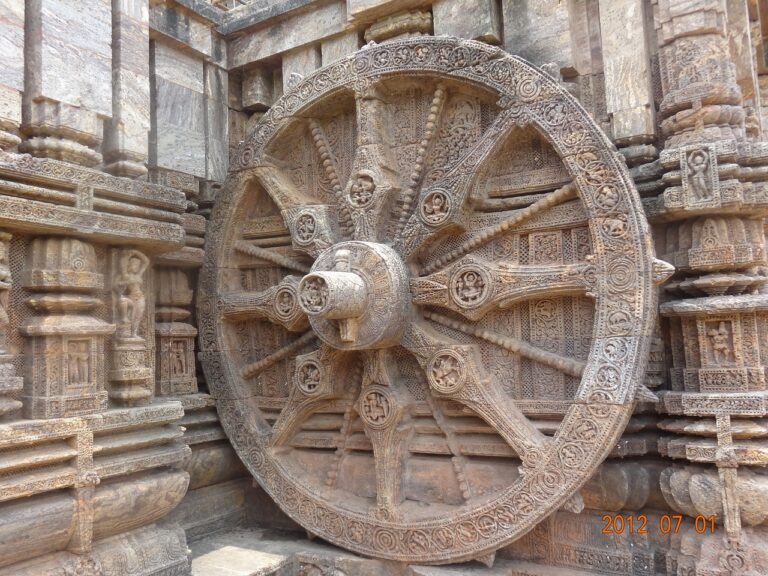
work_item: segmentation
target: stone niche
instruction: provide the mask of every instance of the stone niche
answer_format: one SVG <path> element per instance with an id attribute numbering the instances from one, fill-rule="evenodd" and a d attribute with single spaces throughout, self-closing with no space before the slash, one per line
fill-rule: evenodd
<path id="1" fill-rule="evenodd" d="M 93 310 L 101 305 L 101 301 L 93 294 L 103 289 L 104 277 L 99 270 L 95 248 L 90 244 L 73 238 L 36 238 L 30 243 L 19 285 L 29 292 L 26 303 L 35 314 L 20 326 L 20 332 L 27 337 L 25 348 L 25 365 L 24 414 L 30 418 L 52 418 L 86 414 L 105 409 L 107 402 L 104 359 L 105 339 L 116 330 L 113 325 L 92 315 Z"/>

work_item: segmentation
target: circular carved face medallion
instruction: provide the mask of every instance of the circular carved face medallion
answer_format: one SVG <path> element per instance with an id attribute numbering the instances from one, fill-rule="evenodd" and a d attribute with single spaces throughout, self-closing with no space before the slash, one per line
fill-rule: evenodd
<path id="1" fill-rule="evenodd" d="M 484 556 L 520 537 L 572 497 L 614 447 L 630 415 L 655 312 L 652 255 L 643 209 L 625 168 L 593 121 L 565 90 L 540 70 L 485 44 L 442 37 L 421 37 L 372 45 L 307 77 L 275 103 L 232 159 L 230 178 L 216 198 L 206 249 L 199 306 L 201 358 L 224 427 L 243 462 L 272 498 L 297 522 L 324 539 L 366 556 L 423 564 L 456 562 Z M 530 195 L 533 181 L 536 193 L 551 190 L 527 208 L 510 210 L 504 196 Z M 536 421 L 557 416 L 557 433 L 545 436 Z M 524 173 L 509 169 L 511 157 L 530 168 Z M 526 161 L 534 152 L 542 162 Z"/>

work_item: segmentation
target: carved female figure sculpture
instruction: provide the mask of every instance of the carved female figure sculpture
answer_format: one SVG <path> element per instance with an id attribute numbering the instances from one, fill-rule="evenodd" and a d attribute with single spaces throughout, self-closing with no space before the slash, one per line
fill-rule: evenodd
<path id="1" fill-rule="evenodd" d="M 705 150 L 696 150 L 689 155 L 688 160 L 688 164 L 690 171 L 690 182 L 696 197 L 699 200 L 709 199 L 711 196 L 710 188 L 708 179 L 709 155 Z"/>
<path id="2" fill-rule="evenodd" d="M 149 259 L 143 254 L 135 250 L 131 250 L 123 253 L 120 259 L 120 274 L 113 284 L 117 299 L 118 321 L 118 336 L 125 338 L 142 339 L 139 333 L 140 326 L 146 310 L 146 298 L 143 287 L 144 275 L 149 265 Z"/>

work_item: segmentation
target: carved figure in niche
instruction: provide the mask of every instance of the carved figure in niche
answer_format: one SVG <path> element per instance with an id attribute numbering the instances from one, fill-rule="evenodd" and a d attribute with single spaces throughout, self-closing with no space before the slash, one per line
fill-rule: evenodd
<path id="1" fill-rule="evenodd" d="M 725 322 L 720 322 L 718 328 L 709 330 L 707 334 L 711 342 L 713 352 L 714 360 L 716 364 L 726 363 L 730 360 L 731 352 L 729 340 L 730 332 Z"/>
<path id="2" fill-rule="evenodd" d="M 464 272 L 456 279 L 454 287 L 454 292 L 460 302 L 469 305 L 474 304 L 480 301 L 484 295 L 485 291 L 485 282 L 479 272 L 473 270 L 469 270 Z"/>
<path id="3" fill-rule="evenodd" d="M 171 344 L 171 353 L 172 359 L 171 368 L 173 376 L 181 376 L 186 375 L 187 371 L 186 366 L 186 348 L 184 340 L 174 340 Z"/>
<path id="4" fill-rule="evenodd" d="M 449 205 L 449 200 L 446 194 L 441 191 L 433 191 L 427 195 L 422 204 L 422 215 L 425 221 L 430 224 L 438 224 L 444 221 L 448 217 Z"/>
<path id="5" fill-rule="evenodd" d="M 300 389 L 306 393 L 311 394 L 317 389 L 320 384 L 321 375 L 319 366 L 313 362 L 306 362 L 299 368 L 298 377 L 298 382 Z"/>
<path id="6" fill-rule="evenodd" d="M 689 169 L 689 181 L 695 195 L 698 200 L 705 200 L 711 198 L 711 194 L 709 176 L 709 154 L 704 150 L 695 150 L 689 154 L 687 161 Z"/>
<path id="7" fill-rule="evenodd" d="M 328 287 L 323 279 L 315 277 L 309 279 L 303 283 L 303 287 L 301 295 L 302 302 L 306 309 L 315 312 L 319 312 L 325 307 L 328 296 Z"/>
<path id="8" fill-rule="evenodd" d="M 278 313 L 284 316 L 288 316 L 294 308 L 295 304 L 295 300 L 293 295 L 288 289 L 283 289 L 278 292 L 276 302 L 276 306 Z"/>
<path id="9" fill-rule="evenodd" d="M 705 248 L 711 249 L 715 248 L 719 245 L 720 241 L 717 225 L 713 219 L 707 219 L 704 223 L 701 230 L 701 245 Z"/>
<path id="10" fill-rule="evenodd" d="M 67 350 L 68 354 L 68 382 L 72 385 L 81 385 L 90 383 L 90 371 L 89 367 L 90 351 L 90 342 L 78 340 L 68 342 Z"/>
<path id="11" fill-rule="evenodd" d="M 374 192 L 376 187 L 373 173 L 368 170 L 362 170 L 358 172 L 356 181 L 352 186 L 349 193 L 349 200 L 352 205 L 356 207 L 365 207 L 372 201 Z"/>
<path id="12" fill-rule="evenodd" d="M 143 254 L 135 250 L 123 252 L 119 264 L 120 274 L 115 281 L 113 289 L 117 297 L 118 319 L 118 336 L 126 338 L 141 339 L 139 332 L 146 309 L 146 297 L 143 286 L 145 273 L 149 265 L 149 259 Z"/>
<path id="13" fill-rule="evenodd" d="M 316 222 L 314 217 L 310 214 L 303 214 L 298 218 L 296 226 L 296 232 L 297 238 L 303 242 L 308 242 L 314 237 L 316 230 Z"/>
<path id="14" fill-rule="evenodd" d="M 362 403 L 363 413 L 363 417 L 369 422 L 373 424 L 383 424 L 389 416 L 390 410 L 389 400 L 384 395 L 377 391 L 372 391 L 365 396 Z"/>

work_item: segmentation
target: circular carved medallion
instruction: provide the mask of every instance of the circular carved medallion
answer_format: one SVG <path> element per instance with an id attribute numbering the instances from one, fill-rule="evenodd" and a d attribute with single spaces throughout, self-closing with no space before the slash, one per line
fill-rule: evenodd
<path id="1" fill-rule="evenodd" d="M 304 362 L 298 366 L 296 374 L 297 385 L 301 391 L 308 395 L 312 395 L 316 393 L 320 385 L 322 370 L 319 364 L 314 361 L 310 360 Z"/>
<path id="2" fill-rule="evenodd" d="M 426 35 L 370 46 L 303 79 L 274 104 L 231 160 L 231 172 L 214 205 L 198 302 L 200 355 L 223 425 L 235 449 L 256 480 L 290 517 L 316 535 L 362 555 L 422 564 L 465 561 L 486 555 L 516 540 L 567 502 L 613 449 L 630 416 L 656 310 L 649 232 L 640 200 L 608 139 L 571 95 L 539 69 L 488 44 Z M 539 199 L 524 209 L 509 210 L 504 196 L 530 195 L 532 181 Z M 536 421 L 544 419 L 557 431 L 545 437 Z M 509 170 L 510 160 L 531 168 Z M 534 152 L 544 165 L 527 162 Z M 489 449 L 498 456 L 487 466 Z"/>
<path id="3" fill-rule="evenodd" d="M 440 352 L 431 359 L 427 368 L 427 377 L 431 387 L 441 394 L 450 394 L 456 392 L 463 386 L 466 376 L 466 367 L 465 362 L 459 353 L 452 350 L 446 350 Z"/>
<path id="4" fill-rule="evenodd" d="M 458 269 L 455 273 L 451 281 L 451 296 L 458 306 L 465 308 L 475 308 L 483 304 L 488 297 L 491 283 L 489 274 L 484 270 L 474 265 L 470 265 Z"/>
<path id="5" fill-rule="evenodd" d="M 428 193 L 420 205 L 420 214 L 423 221 L 429 225 L 434 226 L 441 224 L 447 220 L 449 216 L 451 208 L 451 204 L 450 197 L 446 191 L 440 190 L 435 190 Z"/>

